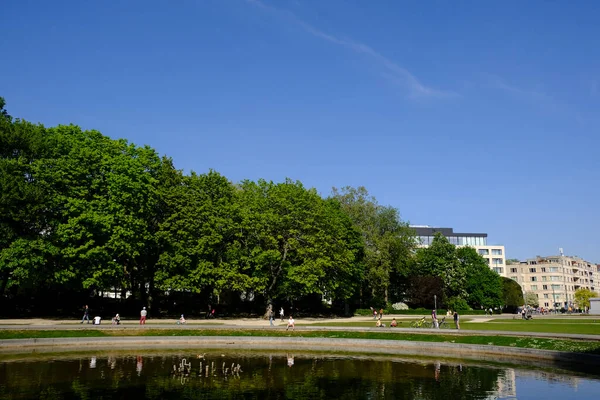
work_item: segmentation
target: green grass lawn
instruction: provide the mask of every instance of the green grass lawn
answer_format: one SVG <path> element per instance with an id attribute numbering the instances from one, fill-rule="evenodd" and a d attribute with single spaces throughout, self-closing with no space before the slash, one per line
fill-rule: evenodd
<path id="1" fill-rule="evenodd" d="M 568 322 L 557 320 L 534 320 L 529 321 L 521 320 L 499 320 L 480 323 L 470 322 L 461 323 L 461 328 L 467 330 L 496 330 L 501 331 L 524 332 L 566 333 L 600 335 L 600 322 L 572 321 Z"/>
<path id="2" fill-rule="evenodd" d="M 485 322 L 473 322 L 473 320 L 465 318 L 461 320 L 461 330 L 492 330 L 516 332 L 564 333 L 600 335 L 600 319 L 535 319 L 526 321 L 521 319 L 495 319 Z M 327 322 L 310 324 L 314 326 L 355 327 L 375 327 L 375 321 L 358 321 L 356 322 Z M 410 328 L 410 323 L 414 320 L 404 320 L 398 321 L 398 327 L 405 328 Z M 448 325 L 452 328 L 454 325 L 453 320 L 447 321 Z M 384 322 L 388 327 L 391 320 L 384 319 Z M 430 323 L 430 318 L 426 320 Z"/>
<path id="3" fill-rule="evenodd" d="M 453 335 L 451 331 L 442 331 L 438 334 L 407 333 L 398 331 L 387 330 L 367 332 L 341 331 L 293 331 L 227 329 L 223 330 L 206 330 L 125 329 L 112 331 L 102 330 L 0 330 L 0 339 L 47 338 L 72 337 L 144 336 L 220 336 L 243 337 L 247 336 L 264 337 L 297 337 L 320 338 L 395 340 L 430 342 L 445 342 L 465 344 L 491 345 L 587 353 L 600 355 L 600 342 L 580 341 L 564 339 L 530 338 L 479 335 L 467 336 Z"/>

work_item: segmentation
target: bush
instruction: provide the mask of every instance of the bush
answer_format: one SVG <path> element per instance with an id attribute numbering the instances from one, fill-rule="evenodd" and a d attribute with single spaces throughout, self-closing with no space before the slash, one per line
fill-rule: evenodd
<path id="1" fill-rule="evenodd" d="M 404 303 L 400 302 L 396 303 L 395 303 L 391 306 L 394 311 L 409 310 L 409 306 Z"/>
<path id="2" fill-rule="evenodd" d="M 471 310 L 466 301 L 463 299 L 455 297 L 451 297 L 453 298 L 448 299 L 447 304 L 448 308 L 452 310 L 461 311 L 467 311 Z"/>

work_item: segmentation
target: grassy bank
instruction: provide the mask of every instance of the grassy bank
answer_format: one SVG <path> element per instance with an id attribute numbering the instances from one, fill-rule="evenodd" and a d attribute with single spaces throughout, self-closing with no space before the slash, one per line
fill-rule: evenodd
<path id="1" fill-rule="evenodd" d="M 600 342 L 592 342 L 563 339 L 531 338 L 480 335 L 466 336 L 452 335 L 450 330 L 439 334 L 402 333 L 391 331 L 372 332 L 306 331 L 297 331 L 293 332 L 269 330 L 243 330 L 239 329 L 223 330 L 196 330 L 140 329 L 124 329 L 119 331 L 92 330 L 0 330 L 0 339 L 49 338 L 142 336 L 220 336 L 243 337 L 253 336 L 260 337 L 297 337 L 318 338 L 396 340 L 430 342 L 444 342 L 466 344 L 505 346 L 525 348 L 587 353 L 600 355 Z"/>
<path id="2" fill-rule="evenodd" d="M 588 319 L 535 319 L 526 321 L 521 319 L 494 319 L 484 322 L 477 322 L 467 319 L 463 319 L 460 324 L 462 330 L 484 330 L 499 331 L 522 332 L 555 333 L 588 334 L 600 335 L 600 318 L 596 320 Z M 363 321 L 341 322 L 330 321 L 332 322 L 315 323 L 310 325 L 319 326 L 354 327 L 375 327 L 375 321 Z M 398 322 L 398 327 L 409 328 L 411 320 L 402 320 Z M 391 319 L 384 318 L 384 322 L 388 327 Z M 453 321 L 448 321 L 450 328 L 454 327 Z"/>

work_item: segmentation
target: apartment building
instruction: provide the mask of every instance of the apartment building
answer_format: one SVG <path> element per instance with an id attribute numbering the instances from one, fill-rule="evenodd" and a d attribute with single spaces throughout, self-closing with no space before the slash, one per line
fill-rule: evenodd
<path id="1" fill-rule="evenodd" d="M 489 245 L 487 242 L 488 233 L 462 233 L 454 232 L 452 228 L 438 228 L 425 225 L 411 225 L 410 227 L 415 230 L 420 242 L 421 246 L 425 247 L 429 246 L 438 232 L 447 238 L 450 243 L 459 246 L 469 246 L 475 248 L 480 255 L 486 260 L 491 268 L 502 276 L 507 276 L 507 272 L 505 262 L 505 249 L 503 245 Z"/>
<path id="2" fill-rule="evenodd" d="M 574 294 L 577 289 L 584 288 L 596 291 L 600 285 L 600 273 L 596 265 L 577 257 L 561 255 L 556 256 L 538 257 L 522 261 L 518 264 L 512 264 L 507 266 L 509 277 L 520 284 L 524 292 L 532 292 L 537 295 L 540 305 L 547 308 L 557 308 L 578 306 L 574 302 Z"/>

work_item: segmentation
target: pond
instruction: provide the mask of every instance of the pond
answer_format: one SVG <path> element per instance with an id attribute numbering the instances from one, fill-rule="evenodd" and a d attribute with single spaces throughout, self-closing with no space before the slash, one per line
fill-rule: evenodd
<path id="1" fill-rule="evenodd" d="M 160 399 L 382 399 L 553 399 L 597 399 L 600 392 L 600 381 L 594 377 L 560 370 L 525 369 L 449 361 L 308 354 L 276 353 L 272 354 L 236 353 L 197 354 L 197 350 L 173 353 L 115 354 L 102 353 L 68 356 L 47 356 L 43 358 L 0 361 L 0 399 L 132 399 L 137 398 Z"/>

